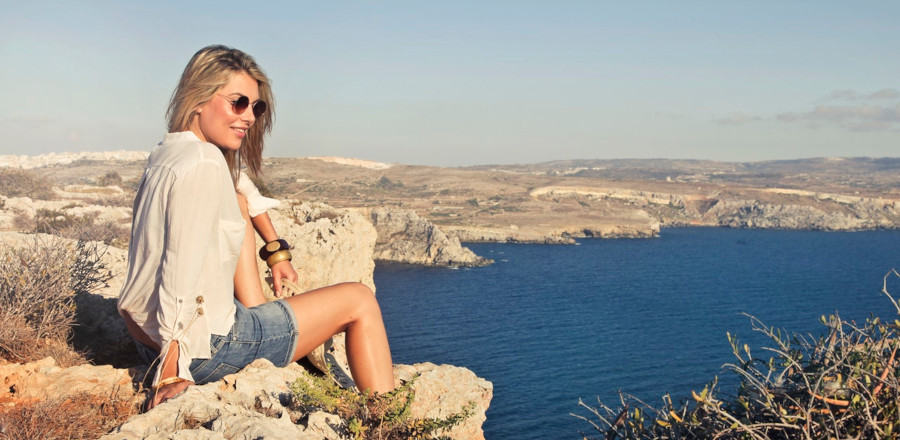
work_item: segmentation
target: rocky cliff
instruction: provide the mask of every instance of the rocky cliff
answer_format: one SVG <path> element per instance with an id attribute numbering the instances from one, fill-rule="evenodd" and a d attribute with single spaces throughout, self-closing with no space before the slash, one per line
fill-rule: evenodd
<path id="1" fill-rule="evenodd" d="M 491 260 L 476 255 L 470 250 L 462 246 L 458 237 L 448 235 L 436 226 L 420 217 L 414 211 L 392 208 L 359 209 L 372 223 L 378 235 L 374 256 L 376 260 L 435 266 L 481 266 L 490 264 Z"/>
<path id="2" fill-rule="evenodd" d="M 783 196 L 780 200 L 773 202 L 764 197 L 752 200 L 741 199 L 729 200 L 709 200 L 710 209 L 700 215 L 700 222 L 707 225 L 733 227 L 754 228 L 807 229 L 842 231 L 889 228 L 900 228 L 900 200 L 870 199 L 847 197 L 828 197 L 828 195 L 809 195 L 800 194 Z"/>
<path id="3" fill-rule="evenodd" d="M 856 230 L 890 228 L 900 228 L 900 199 L 876 197 L 865 197 L 781 188 L 745 189 L 741 192 L 718 190 L 708 193 L 689 192 L 682 194 L 643 191 L 620 188 L 582 187 L 563 187 L 556 186 L 536 189 L 530 194 L 535 198 L 573 198 L 596 201 L 614 201 L 639 208 L 666 226 L 722 226 L 726 227 L 830 230 Z"/>

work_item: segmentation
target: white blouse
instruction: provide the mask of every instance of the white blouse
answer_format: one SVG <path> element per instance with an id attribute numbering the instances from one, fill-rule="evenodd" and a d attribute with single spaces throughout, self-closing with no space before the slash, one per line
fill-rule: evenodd
<path id="1" fill-rule="evenodd" d="M 136 324 L 167 353 L 170 342 L 179 341 L 178 377 L 194 381 L 188 369 L 193 358 L 210 358 L 209 340 L 211 334 L 226 335 L 234 323 L 233 279 L 246 227 L 237 202 L 235 189 L 222 153 L 215 145 L 201 141 L 193 132 L 168 133 L 164 139 L 151 153 L 136 195 L 126 278 L 117 303 L 120 314 L 127 312 Z M 158 368 L 153 384 L 159 381 L 162 368 Z"/>

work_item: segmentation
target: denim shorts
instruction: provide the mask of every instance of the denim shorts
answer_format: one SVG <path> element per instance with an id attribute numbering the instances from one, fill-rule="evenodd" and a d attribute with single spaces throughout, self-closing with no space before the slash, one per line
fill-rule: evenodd
<path id="1" fill-rule="evenodd" d="M 243 306 L 239 301 L 235 300 L 235 321 L 231 330 L 227 335 L 210 334 L 210 349 L 211 355 L 210 359 L 194 358 L 190 365 L 190 372 L 196 384 L 202 384 L 217 381 L 229 374 L 236 373 L 256 359 L 266 359 L 280 367 L 286 366 L 291 362 L 296 349 L 298 334 L 296 318 L 289 304 L 283 300 L 268 302 L 249 309 Z M 137 352 L 145 362 L 152 365 L 159 353 L 137 341 Z"/>

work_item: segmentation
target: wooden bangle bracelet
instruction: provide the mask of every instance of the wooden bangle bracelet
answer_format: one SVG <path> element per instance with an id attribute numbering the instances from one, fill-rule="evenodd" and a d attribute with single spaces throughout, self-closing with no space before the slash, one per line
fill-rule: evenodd
<path id="1" fill-rule="evenodd" d="M 279 263 L 283 261 L 288 261 L 292 260 L 292 254 L 287 250 L 280 250 L 275 252 L 269 256 L 266 260 L 267 265 L 270 268 Z"/>
<path id="2" fill-rule="evenodd" d="M 275 253 L 279 251 L 286 250 L 290 250 L 291 248 L 287 241 L 283 239 L 278 239 L 267 243 L 259 249 L 259 256 L 261 260 L 266 260 L 270 257 Z"/>

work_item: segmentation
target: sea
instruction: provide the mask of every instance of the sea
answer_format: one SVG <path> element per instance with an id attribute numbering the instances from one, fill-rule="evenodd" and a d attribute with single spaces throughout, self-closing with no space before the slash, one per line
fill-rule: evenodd
<path id="1" fill-rule="evenodd" d="M 900 230 L 842 232 L 697 228 L 663 228 L 656 239 L 584 239 L 573 245 L 501 244 L 466 244 L 477 254 L 496 261 L 487 267 L 453 269 L 394 264 L 377 264 L 375 281 L 395 363 L 431 362 L 465 367 L 493 384 L 493 397 L 483 426 L 486 439 L 581 439 L 583 434 L 598 435 L 588 423 L 572 415 L 591 416 L 578 402 L 596 407 L 598 401 L 618 408 L 620 391 L 659 407 L 666 393 L 678 402 L 717 378 L 721 395 L 734 395 L 738 380 L 724 365 L 735 360 L 726 335 L 729 331 L 749 346 L 754 356 L 767 359 L 767 338 L 753 330 L 751 316 L 768 326 L 815 337 L 826 332 L 820 317 L 839 314 L 842 319 L 861 323 L 872 316 L 895 320 L 898 311 L 882 290 L 888 271 L 900 267 Z M 900 298 L 900 278 L 888 277 L 888 292 Z"/>

